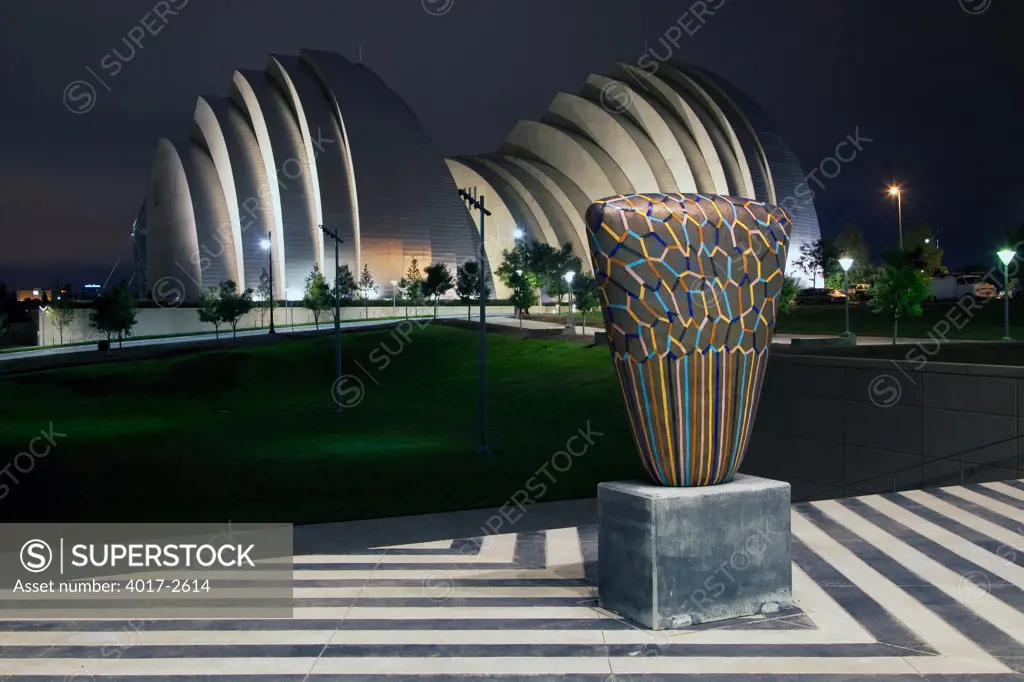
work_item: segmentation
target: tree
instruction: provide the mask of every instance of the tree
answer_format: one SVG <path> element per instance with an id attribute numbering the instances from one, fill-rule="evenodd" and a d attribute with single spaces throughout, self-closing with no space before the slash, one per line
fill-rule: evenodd
<path id="1" fill-rule="evenodd" d="M 872 274 L 872 266 L 870 260 L 870 250 L 864 238 L 863 231 L 855 224 L 849 222 L 835 238 L 834 243 L 837 259 L 847 257 L 854 261 L 848 274 L 850 284 L 869 282 Z M 839 272 L 839 281 L 836 286 L 841 286 L 842 278 L 841 268 Z"/>
<path id="2" fill-rule="evenodd" d="M 108 342 L 116 336 L 119 342 L 119 348 L 123 346 L 123 337 L 129 335 L 136 322 L 135 303 L 129 292 L 127 281 L 122 280 L 117 286 L 104 289 L 95 300 L 93 310 L 90 314 L 90 326 L 94 328 L 101 333 L 105 334 Z"/>
<path id="3" fill-rule="evenodd" d="M 821 238 L 811 243 L 804 243 L 801 247 L 798 258 L 795 262 L 797 267 L 812 279 L 812 286 L 816 287 L 819 274 L 824 286 L 829 272 L 838 268 L 838 257 L 834 243 L 826 238 Z"/>
<path id="4" fill-rule="evenodd" d="M 199 302 L 198 309 L 198 314 L 200 322 L 213 324 L 215 328 L 215 336 L 217 341 L 219 341 L 219 326 L 225 321 L 221 318 L 220 303 L 220 298 L 216 290 L 207 290 L 202 292 Z"/>
<path id="5" fill-rule="evenodd" d="M 456 281 L 456 294 L 467 306 L 467 320 L 471 320 L 471 313 L 470 302 L 479 300 L 480 290 L 480 281 L 482 277 L 482 272 L 479 261 L 471 260 L 464 263 L 457 268 Z M 485 295 L 489 295 L 489 288 L 485 282 L 484 287 Z"/>
<path id="6" fill-rule="evenodd" d="M 368 268 L 368 264 L 364 264 L 358 283 L 358 290 L 360 296 L 364 301 L 374 297 L 378 291 L 378 287 L 373 277 Z"/>
<path id="7" fill-rule="evenodd" d="M 352 301 L 356 294 L 358 289 L 355 279 L 348 264 L 339 266 L 335 282 L 331 283 L 330 292 L 330 301 L 332 304 L 336 301 L 341 302 L 348 302 Z"/>
<path id="8" fill-rule="evenodd" d="M 905 316 L 919 316 L 922 312 L 921 303 L 931 295 L 928 277 L 912 263 L 908 263 L 905 252 L 894 251 L 887 254 L 885 267 L 881 270 L 874 283 L 871 290 L 872 299 L 870 303 L 871 309 L 876 313 L 889 314 L 893 315 L 893 330 L 892 343 L 896 344 L 899 318 Z"/>
<path id="9" fill-rule="evenodd" d="M 7 317 L 7 313 L 0 309 L 0 345 L 2 345 L 4 339 L 7 333 L 8 328 Z"/>
<path id="10" fill-rule="evenodd" d="M 430 298 L 433 302 L 434 306 L 434 317 L 437 317 L 438 302 L 440 298 L 455 287 L 455 283 L 454 278 L 450 270 L 445 263 L 439 262 L 430 265 L 425 268 L 425 277 L 422 283 L 422 288 L 423 294 Z"/>
<path id="11" fill-rule="evenodd" d="M 575 301 L 577 309 L 582 313 L 583 333 L 586 334 L 586 324 L 587 314 L 600 306 L 600 295 L 596 279 L 593 274 L 587 273 L 581 273 L 576 280 Z"/>
<path id="12" fill-rule="evenodd" d="M 270 276 L 266 268 L 263 268 L 259 280 L 258 285 L 255 291 L 255 299 L 254 308 L 259 316 L 259 326 L 263 328 L 265 318 L 272 304 L 272 292 Z"/>
<path id="13" fill-rule="evenodd" d="M 248 288 L 239 294 L 235 281 L 227 280 L 220 283 L 217 309 L 221 321 L 231 325 L 234 343 L 237 337 L 237 324 L 243 316 L 252 310 L 254 305 L 252 288 Z"/>
<path id="14" fill-rule="evenodd" d="M 531 252 L 524 239 L 518 239 L 512 249 L 503 249 L 502 254 L 502 261 L 495 273 L 503 284 L 510 289 L 515 287 L 520 272 L 532 271 Z M 534 256 L 537 250 L 533 250 Z"/>
<path id="15" fill-rule="evenodd" d="M 64 346 L 64 331 L 73 324 L 76 314 L 73 298 L 70 294 L 60 294 L 53 303 L 46 311 L 47 316 L 50 317 L 59 334 L 60 346 Z"/>
<path id="16" fill-rule="evenodd" d="M 303 306 L 312 311 L 317 331 L 319 328 L 319 319 L 322 312 L 332 305 L 333 292 L 316 264 L 313 269 L 307 277 L 305 283 L 303 301 Z"/>
<path id="17" fill-rule="evenodd" d="M 570 271 L 577 273 L 582 272 L 582 262 L 573 252 L 571 243 L 566 243 L 559 249 L 534 242 L 531 252 L 530 265 L 530 270 L 536 274 L 544 291 L 560 306 L 563 298 L 569 292 L 569 285 L 565 278 L 565 274 Z"/>
<path id="18" fill-rule="evenodd" d="M 516 309 L 518 315 L 521 319 L 524 312 L 529 315 L 529 309 L 538 303 L 538 297 L 536 291 L 539 285 L 539 279 L 533 272 L 525 271 L 520 275 L 518 273 L 512 283 L 512 293 L 511 300 Z"/>
<path id="19" fill-rule="evenodd" d="M 422 285 L 424 280 L 418 265 L 418 260 L 413 258 L 408 267 L 405 274 L 399 282 L 399 289 L 403 298 L 407 301 L 406 309 L 407 308 L 410 301 L 415 305 L 422 301 L 423 295 Z"/>
<path id="20" fill-rule="evenodd" d="M 798 291 L 798 283 L 794 278 L 788 277 L 784 277 L 782 287 L 776 303 L 777 312 L 783 314 L 787 314 L 793 309 Z"/>

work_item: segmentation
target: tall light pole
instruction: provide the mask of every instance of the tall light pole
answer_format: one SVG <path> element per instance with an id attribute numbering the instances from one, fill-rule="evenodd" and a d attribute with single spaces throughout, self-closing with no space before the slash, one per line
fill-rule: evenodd
<path id="1" fill-rule="evenodd" d="M 480 366 L 479 370 L 480 440 L 479 452 L 485 454 L 490 452 L 487 442 L 486 370 L 486 305 L 487 291 L 485 262 L 486 258 L 485 246 L 486 242 L 485 223 L 485 217 L 492 214 L 486 207 L 483 194 L 477 197 L 476 188 L 468 189 L 458 189 L 458 195 L 464 200 L 468 207 L 479 211 L 479 222 L 480 226 L 479 295 L 480 308 L 479 315 L 479 358 Z"/>
<path id="2" fill-rule="evenodd" d="M 902 189 L 898 186 L 891 186 L 888 191 L 891 196 L 897 197 L 898 211 L 899 244 L 901 251 L 903 248 L 902 216 Z"/>
<path id="3" fill-rule="evenodd" d="M 335 246 L 335 272 L 334 283 L 335 324 L 336 368 L 336 385 L 341 388 L 342 376 L 342 350 L 341 337 L 340 314 L 339 276 L 340 264 L 339 248 L 343 241 L 336 232 L 321 224 L 320 228 L 327 237 L 334 240 Z M 336 401 L 338 413 L 344 412 L 340 401 Z"/>
<path id="4" fill-rule="evenodd" d="M 270 317 L 269 334 L 276 334 L 274 322 L 274 290 L 273 267 L 271 232 L 268 232 L 267 238 L 261 240 L 260 245 L 262 249 L 268 251 L 269 283 L 270 290 L 269 305 Z"/>
<path id="5" fill-rule="evenodd" d="M 845 257 L 839 259 L 839 263 L 844 273 L 844 284 L 843 288 L 845 299 L 845 331 L 842 336 L 847 337 L 851 336 L 850 326 L 849 309 L 848 273 L 854 262 L 853 258 Z"/>
<path id="6" fill-rule="evenodd" d="M 521 290 L 524 283 L 522 278 L 523 276 L 523 269 L 517 269 L 516 272 L 519 279 L 516 281 L 517 287 Z M 517 305 L 518 314 L 519 320 L 519 330 L 522 337 L 523 334 L 523 316 L 522 309 Z"/>
<path id="7" fill-rule="evenodd" d="M 1008 341 L 1012 340 L 1010 334 L 1009 311 L 1009 303 L 1010 291 L 1008 275 L 1008 265 L 1014 258 L 1016 254 L 1015 250 L 1003 249 L 997 255 L 1004 265 L 1004 335 L 1003 340 Z"/>
<path id="8" fill-rule="evenodd" d="M 574 272 L 571 270 L 565 273 L 564 278 L 568 285 L 568 312 L 567 316 L 566 329 L 574 331 L 573 321 L 572 300 L 573 298 L 572 293 L 572 283 L 575 276 Z"/>
<path id="9" fill-rule="evenodd" d="M 389 282 L 393 288 L 393 313 L 392 317 L 396 317 L 396 312 L 398 288 L 398 280 L 393 280 Z"/>

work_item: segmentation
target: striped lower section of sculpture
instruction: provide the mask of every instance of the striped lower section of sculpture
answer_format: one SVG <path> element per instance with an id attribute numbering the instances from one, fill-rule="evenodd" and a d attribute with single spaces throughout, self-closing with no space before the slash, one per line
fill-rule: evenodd
<path id="1" fill-rule="evenodd" d="M 645 470 L 653 481 L 665 486 L 703 486 L 729 482 L 740 467 L 753 423 L 775 320 L 776 301 L 782 289 L 791 225 L 781 208 L 742 198 L 689 194 L 638 194 L 608 198 L 592 204 L 586 216 L 591 252 L 609 341 L 633 433 Z"/>

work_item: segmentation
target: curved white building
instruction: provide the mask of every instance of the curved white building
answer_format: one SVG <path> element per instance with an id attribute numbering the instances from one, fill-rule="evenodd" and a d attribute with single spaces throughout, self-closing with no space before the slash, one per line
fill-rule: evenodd
<path id="1" fill-rule="evenodd" d="M 660 63 L 654 73 L 621 63 L 607 76 L 591 74 L 578 94 L 558 93 L 540 121 L 520 121 L 497 153 L 442 159 L 411 109 L 369 69 L 330 52 L 303 51 L 299 57 L 271 56 L 265 71 L 235 71 L 228 97 L 199 97 L 188 137 L 159 140 L 139 224 L 145 225 L 146 280 L 150 286 L 170 276 L 183 284 L 187 300 L 227 278 L 254 289 L 269 258 L 260 243 L 269 238 L 274 260 L 275 296 L 301 300 L 305 278 L 315 264 L 328 274 L 333 266 L 333 241 L 324 238 L 320 224 L 337 231 L 343 240 L 341 259 L 356 273 L 366 264 L 386 297 L 413 257 L 423 265 L 440 261 L 452 267 L 476 257 L 480 249 L 477 211 L 469 212 L 456 188 L 475 188 L 493 215 L 487 219 L 485 251 L 490 267 L 498 266 L 502 249 L 511 247 L 517 227 L 532 239 L 555 245 L 570 243 L 589 269 L 583 215 L 594 199 L 634 192 L 689 192 L 734 195 L 780 205 L 806 177 L 791 150 L 760 109 L 726 83 L 698 68 Z M 793 224 L 791 260 L 803 244 L 818 239 L 819 229 L 813 203 L 790 200 L 787 205 Z M 491 288 L 500 298 L 509 294 L 498 281 Z"/>

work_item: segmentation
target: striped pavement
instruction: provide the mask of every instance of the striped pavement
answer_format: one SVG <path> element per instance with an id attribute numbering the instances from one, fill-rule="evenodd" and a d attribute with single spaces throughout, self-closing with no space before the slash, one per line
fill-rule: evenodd
<path id="1" fill-rule="evenodd" d="M 275 681 L 512 679 L 517 680 L 800 680 L 1024 681 L 1024 482 L 1011 481 L 793 505 L 792 515 L 794 607 L 777 613 L 654 633 L 637 628 L 596 606 L 597 532 L 593 526 L 397 546 L 341 555 L 307 555 L 295 557 L 294 612 L 292 619 L 97 621 L 0 620 L 0 679 L 31 681 L 271 680 Z"/>

